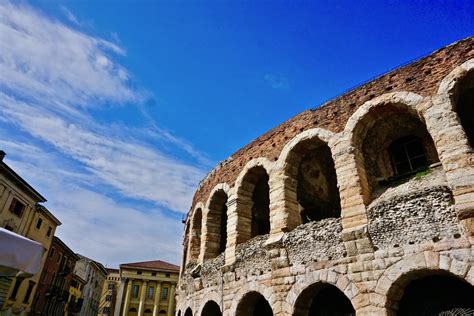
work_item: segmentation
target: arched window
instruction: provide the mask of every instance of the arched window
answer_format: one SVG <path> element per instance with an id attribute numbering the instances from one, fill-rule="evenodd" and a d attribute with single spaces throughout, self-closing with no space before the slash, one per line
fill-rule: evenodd
<path id="1" fill-rule="evenodd" d="M 296 316 L 323 315 L 347 315 L 345 316 L 355 315 L 355 311 L 349 299 L 335 286 L 325 283 L 317 283 L 310 286 L 303 291 L 296 300 L 293 315 Z"/>
<path id="2" fill-rule="evenodd" d="M 219 306 L 216 302 L 212 301 L 208 301 L 204 306 L 204 307 L 202 311 L 201 316 L 222 316 L 222 314 Z"/>
<path id="3" fill-rule="evenodd" d="M 340 217 L 341 210 L 339 192 L 337 185 L 337 178 L 334 163 L 330 149 L 328 145 L 316 137 L 314 137 L 300 142 L 292 148 L 287 157 L 285 170 L 289 179 L 285 186 L 286 193 L 290 199 L 295 199 L 298 203 L 300 218 L 302 223 L 321 220 L 327 218 L 335 218 Z"/>
<path id="4" fill-rule="evenodd" d="M 202 216 L 202 212 L 201 208 L 197 208 L 193 216 L 191 234 L 190 239 L 191 237 L 190 252 L 190 259 L 193 260 L 197 260 L 199 257 L 201 245 L 201 236 Z"/>
<path id="5" fill-rule="evenodd" d="M 209 205 L 209 210 L 206 224 L 207 232 L 207 237 L 204 256 L 204 259 L 213 258 L 225 251 L 227 239 L 227 205 L 228 195 L 221 189 L 215 192 L 211 198 Z"/>
<path id="6" fill-rule="evenodd" d="M 428 166 L 428 161 L 421 139 L 413 135 L 409 135 L 398 139 L 392 142 L 388 149 L 392 164 L 394 175 L 401 176 L 420 170 L 426 169 Z"/>
<path id="7" fill-rule="evenodd" d="M 454 96 L 454 106 L 457 113 L 462 126 L 465 132 L 471 147 L 474 147 L 474 71 L 471 71 L 468 75 L 463 78 L 458 85 L 457 90 Z"/>
<path id="8" fill-rule="evenodd" d="M 191 308 L 188 307 L 185 312 L 184 315 L 185 316 L 193 316 L 193 312 L 192 312 Z"/>
<path id="9" fill-rule="evenodd" d="M 273 316 L 273 312 L 271 307 L 267 300 L 264 297 L 264 296 L 257 292 L 248 292 L 242 299 L 239 303 L 237 307 L 236 316 Z"/>
<path id="10" fill-rule="evenodd" d="M 393 290 L 389 291 L 388 296 L 390 306 L 398 306 L 397 315 L 474 315 L 474 287 L 465 281 L 447 273 L 442 273 L 435 271 L 415 271 L 406 276 L 400 277 L 404 280 L 397 280 Z"/>
<path id="11" fill-rule="evenodd" d="M 151 314 L 152 313 L 151 309 L 147 309 L 143 312 L 146 314 Z"/>
<path id="12" fill-rule="evenodd" d="M 160 310 L 159 315 L 166 315 L 167 314 L 165 310 Z"/>

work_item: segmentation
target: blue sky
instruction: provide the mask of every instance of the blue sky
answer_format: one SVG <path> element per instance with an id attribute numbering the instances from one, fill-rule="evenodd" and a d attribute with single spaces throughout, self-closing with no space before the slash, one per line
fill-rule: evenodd
<path id="1" fill-rule="evenodd" d="M 474 3 L 470 1 L 129 1 L 46 1 L 17 2 L 0 1 L 0 147 L 7 152 L 6 161 L 48 198 L 47 206 L 64 222 L 56 234 L 76 251 L 112 266 L 131 261 L 161 259 L 179 263 L 182 232 L 181 217 L 189 208 L 193 192 L 199 181 L 215 164 L 266 131 L 305 109 L 313 108 L 351 87 L 401 64 L 471 35 L 474 28 Z"/>

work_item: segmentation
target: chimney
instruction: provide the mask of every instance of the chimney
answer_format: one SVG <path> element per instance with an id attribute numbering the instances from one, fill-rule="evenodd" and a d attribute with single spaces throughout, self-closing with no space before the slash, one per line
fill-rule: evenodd
<path id="1" fill-rule="evenodd" d="M 0 150 L 0 162 L 3 161 L 4 158 L 6 154 L 3 150 Z"/>

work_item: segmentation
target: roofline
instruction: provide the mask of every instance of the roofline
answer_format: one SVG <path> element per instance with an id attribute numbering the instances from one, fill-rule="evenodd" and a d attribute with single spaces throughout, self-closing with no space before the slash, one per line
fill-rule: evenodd
<path id="1" fill-rule="evenodd" d="M 53 221 L 55 222 L 57 226 L 63 225 L 62 224 L 62 222 L 49 211 L 45 206 L 38 204 L 36 209 L 37 211 L 42 212 L 47 216 Z"/>
<path id="2" fill-rule="evenodd" d="M 95 265 L 96 265 L 96 267 L 100 270 L 102 270 L 106 276 L 110 274 L 109 273 L 105 267 L 100 263 L 96 261 L 92 260 L 91 259 L 91 263 Z"/>
<path id="3" fill-rule="evenodd" d="M 35 198 L 41 202 L 45 202 L 47 201 L 45 197 L 44 197 L 29 184 L 19 175 L 3 161 L 3 156 L 0 162 L 0 166 L 3 167 L 10 179 L 12 180 L 25 189 Z"/>
<path id="4" fill-rule="evenodd" d="M 79 280 L 82 284 L 86 284 L 88 282 L 82 278 L 78 275 L 74 273 L 73 276 L 73 278 L 75 278 Z"/>
<path id="5" fill-rule="evenodd" d="M 65 244 L 59 237 L 55 236 L 53 238 L 53 243 L 55 242 L 59 244 L 62 247 L 68 252 L 72 255 L 70 256 L 76 259 L 76 261 L 80 259 L 80 257 Z"/>
<path id="6" fill-rule="evenodd" d="M 170 272 L 178 272 L 178 274 L 180 270 L 179 265 L 177 269 L 158 268 L 154 268 L 148 267 L 139 266 L 127 264 L 120 264 L 120 269 L 125 268 L 137 269 L 138 268 L 145 270 L 161 271 Z"/>

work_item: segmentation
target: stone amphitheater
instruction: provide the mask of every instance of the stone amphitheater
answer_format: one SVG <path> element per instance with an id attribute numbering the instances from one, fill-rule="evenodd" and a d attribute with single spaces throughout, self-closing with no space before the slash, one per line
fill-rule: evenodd
<path id="1" fill-rule="evenodd" d="M 461 315 L 474 313 L 474 56 L 474 36 L 437 50 L 428 56 L 385 74 L 318 107 L 299 114 L 261 136 L 218 165 L 200 184 L 185 222 L 182 266 L 177 292 L 177 316 L 256 315 Z"/>

